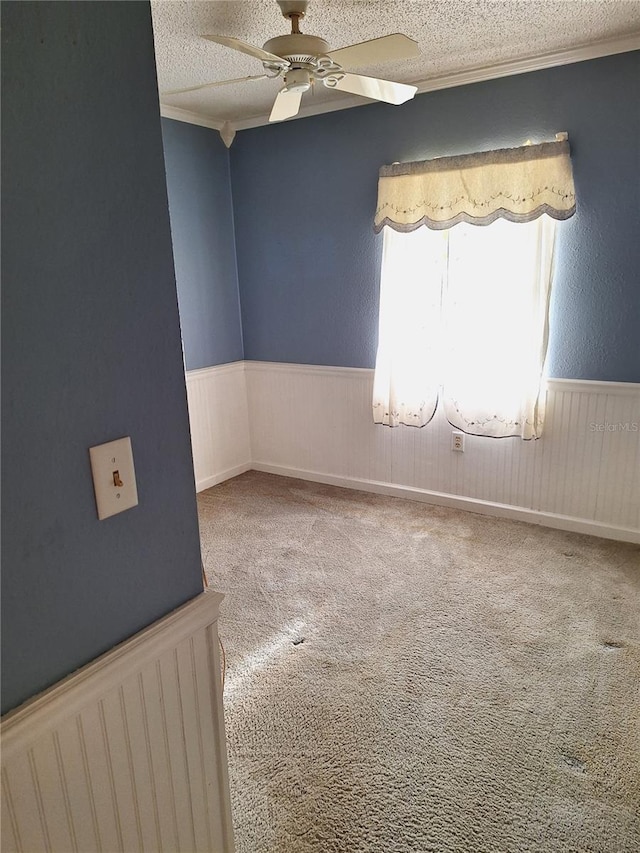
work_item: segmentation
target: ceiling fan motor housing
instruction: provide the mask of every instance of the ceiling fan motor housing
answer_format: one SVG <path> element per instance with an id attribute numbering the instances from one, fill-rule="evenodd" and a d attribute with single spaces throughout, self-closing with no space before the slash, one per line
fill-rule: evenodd
<path id="1" fill-rule="evenodd" d="M 317 57 L 327 54 L 330 49 L 329 43 L 320 37 L 304 34 L 290 34 L 269 39 L 263 46 L 263 50 L 287 60 L 295 67 L 315 66 Z"/>

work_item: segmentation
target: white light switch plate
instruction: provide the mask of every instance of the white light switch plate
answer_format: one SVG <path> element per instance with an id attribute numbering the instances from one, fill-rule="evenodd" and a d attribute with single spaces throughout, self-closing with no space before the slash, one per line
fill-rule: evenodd
<path id="1" fill-rule="evenodd" d="M 91 447 L 89 450 L 96 502 L 98 518 L 102 520 L 138 505 L 138 497 L 130 436 L 122 438 L 102 445 Z"/>

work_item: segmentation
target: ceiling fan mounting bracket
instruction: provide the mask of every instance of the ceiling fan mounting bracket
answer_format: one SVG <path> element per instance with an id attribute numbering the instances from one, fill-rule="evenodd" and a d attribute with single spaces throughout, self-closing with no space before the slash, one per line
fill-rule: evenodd
<path id="1" fill-rule="evenodd" d="M 283 17 L 293 20 L 294 18 L 298 20 L 302 19 L 305 15 L 308 4 L 308 0 L 277 0 L 279 6 L 281 10 Z"/>

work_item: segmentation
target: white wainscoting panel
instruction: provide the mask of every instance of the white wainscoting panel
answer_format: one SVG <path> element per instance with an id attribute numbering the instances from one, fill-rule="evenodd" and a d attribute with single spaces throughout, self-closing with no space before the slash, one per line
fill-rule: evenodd
<path id="1" fill-rule="evenodd" d="M 233 853 L 233 845 L 222 700 L 221 674 L 216 621 L 221 595 L 207 591 L 3 718 L 2 729 L 2 853 L 83 853 L 124 851 Z"/>
<path id="2" fill-rule="evenodd" d="M 373 370 L 255 362 L 245 362 L 253 468 L 301 478 L 401 496 L 535 522 L 559 528 L 632 541 L 640 540 L 640 384 L 549 380 L 545 432 L 541 440 L 525 442 L 516 438 L 494 439 L 465 435 L 465 453 L 451 452 L 451 427 L 439 410 L 432 423 L 421 429 L 403 426 L 393 429 L 373 424 L 371 412 Z"/>
<path id="3" fill-rule="evenodd" d="M 186 372 L 186 378 L 196 489 L 201 491 L 250 469 L 251 456 L 244 361 Z"/>

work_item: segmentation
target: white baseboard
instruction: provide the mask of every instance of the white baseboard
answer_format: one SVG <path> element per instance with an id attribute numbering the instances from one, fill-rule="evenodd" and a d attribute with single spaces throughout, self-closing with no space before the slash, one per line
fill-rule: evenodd
<path id="1" fill-rule="evenodd" d="M 196 482 L 196 490 L 198 493 L 212 487 L 252 469 L 252 462 L 248 462 L 238 465 L 202 479 Z"/>
<path id="2" fill-rule="evenodd" d="M 345 488 L 402 498 L 493 516 L 517 520 L 572 532 L 581 533 L 622 541 L 640 544 L 640 531 L 552 513 L 537 511 L 519 507 L 395 484 L 285 467 L 285 466 L 254 462 L 250 467 L 257 471 Z"/>

